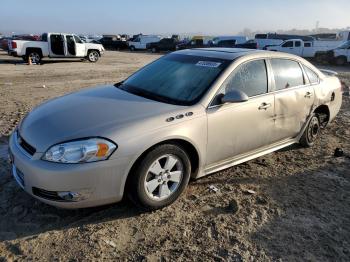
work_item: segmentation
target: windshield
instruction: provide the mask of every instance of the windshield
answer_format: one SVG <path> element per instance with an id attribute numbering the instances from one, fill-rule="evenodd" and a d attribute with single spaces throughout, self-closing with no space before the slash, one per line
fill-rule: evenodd
<path id="1" fill-rule="evenodd" d="M 171 54 L 163 57 L 148 65 L 129 77 L 126 81 L 116 86 L 128 92 L 154 100 L 172 104 L 183 105 L 192 105 L 198 102 L 211 85 L 228 65 L 232 61 L 223 59 L 175 54 Z"/>
<path id="2" fill-rule="evenodd" d="M 350 41 L 348 41 L 344 43 L 338 47 L 336 48 L 339 49 L 346 49 L 350 48 Z"/>

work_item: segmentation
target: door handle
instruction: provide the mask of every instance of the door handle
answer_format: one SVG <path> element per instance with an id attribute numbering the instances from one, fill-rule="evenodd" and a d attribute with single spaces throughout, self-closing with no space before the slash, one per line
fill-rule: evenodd
<path id="1" fill-rule="evenodd" d="M 305 97 L 305 98 L 309 98 L 313 96 L 311 92 L 306 92 Z"/>
<path id="2" fill-rule="evenodd" d="M 267 110 L 267 108 L 271 107 L 271 103 L 265 103 L 265 102 L 261 104 L 258 109 L 261 110 Z"/>

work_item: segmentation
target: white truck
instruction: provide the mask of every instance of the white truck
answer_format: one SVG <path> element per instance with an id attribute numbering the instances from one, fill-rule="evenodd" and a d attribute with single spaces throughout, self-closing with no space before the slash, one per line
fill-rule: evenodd
<path id="1" fill-rule="evenodd" d="M 340 45 L 344 41 L 337 41 L 331 40 L 327 41 L 323 40 L 305 41 L 298 39 L 291 39 L 283 42 L 279 45 L 273 46 L 268 46 L 265 48 L 266 50 L 284 52 L 300 56 L 306 58 L 317 58 L 317 56 Z"/>
<path id="2" fill-rule="evenodd" d="M 45 57 L 54 58 L 85 58 L 91 62 L 97 62 L 100 57 L 104 52 L 104 47 L 100 44 L 84 43 L 78 36 L 74 34 L 62 33 L 44 33 L 38 41 L 12 40 L 9 45 L 9 49 L 8 53 L 13 56 L 22 57 L 26 61 L 31 60 L 32 63 L 40 63 L 41 59 Z"/>
<path id="3" fill-rule="evenodd" d="M 326 53 L 328 62 L 333 63 L 337 65 L 344 65 L 348 63 L 350 63 L 350 41 L 348 41 L 346 42 L 334 49 L 329 51 Z"/>
<path id="4" fill-rule="evenodd" d="M 227 41 L 231 40 L 235 41 L 235 44 L 241 44 L 245 43 L 249 40 L 248 37 L 244 36 L 216 36 L 218 37 L 214 37 L 211 41 L 214 46 L 217 45 L 221 41 Z"/>
<path id="5" fill-rule="evenodd" d="M 137 37 L 128 41 L 128 45 L 130 50 L 133 51 L 143 49 L 141 50 L 146 50 L 147 48 L 147 44 L 150 43 L 159 42 L 161 39 L 161 37 L 156 35 L 138 35 Z"/>

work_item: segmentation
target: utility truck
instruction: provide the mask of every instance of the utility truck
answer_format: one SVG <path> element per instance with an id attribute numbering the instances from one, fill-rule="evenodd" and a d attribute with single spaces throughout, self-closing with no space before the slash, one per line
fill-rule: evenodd
<path id="1" fill-rule="evenodd" d="M 9 49 L 8 53 L 13 56 L 22 57 L 24 61 L 29 61 L 29 60 L 33 63 L 40 63 L 41 59 L 45 57 L 52 58 L 85 58 L 91 62 L 97 62 L 100 57 L 104 52 L 104 48 L 101 44 L 85 43 L 75 34 L 61 33 L 43 33 L 38 41 L 16 40 L 12 40 L 9 44 Z"/>
<path id="2" fill-rule="evenodd" d="M 350 63 L 350 41 L 347 41 L 333 50 L 329 50 L 326 54 L 328 62 L 338 65 L 344 65 L 348 63 Z"/>

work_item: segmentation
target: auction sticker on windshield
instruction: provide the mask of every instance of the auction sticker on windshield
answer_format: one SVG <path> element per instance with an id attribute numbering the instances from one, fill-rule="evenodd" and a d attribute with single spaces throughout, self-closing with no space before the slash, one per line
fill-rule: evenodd
<path id="1" fill-rule="evenodd" d="M 198 66 L 207 67 L 216 68 L 220 66 L 221 64 L 221 63 L 209 61 L 198 61 L 196 65 Z"/>

